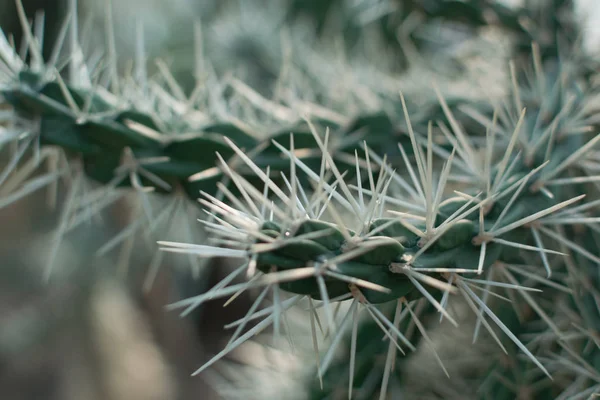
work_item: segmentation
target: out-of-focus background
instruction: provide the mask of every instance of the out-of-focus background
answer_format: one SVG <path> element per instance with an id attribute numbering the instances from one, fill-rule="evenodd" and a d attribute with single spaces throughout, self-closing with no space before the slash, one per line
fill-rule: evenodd
<path id="1" fill-rule="evenodd" d="M 136 244 L 117 247 L 102 257 L 95 257 L 96 250 L 128 226 L 132 211 L 126 197 L 120 200 L 103 215 L 101 224 L 85 225 L 70 233 L 60 246 L 55 246 L 55 229 L 61 210 L 49 204 L 47 191 L 40 191 L 0 211 L 0 398 L 10 400 L 126 400 L 219 399 L 214 387 L 222 375 L 191 377 L 190 373 L 226 344 L 228 339 L 220 327 L 243 316 L 248 303 L 241 299 L 224 309 L 221 302 L 210 303 L 189 318 L 179 318 L 177 313 L 165 311 L 165 305 L 184 296 L 192 295 L 217 282 L 227 269 L 224 265 L 198 283 L 175 258 L 163 264 L 151 286 L 145 282 L 152 255 L 144 245 Z M 281 61 L 281 31 L 274 23 L 264 24 L 265 18 L 282 18 L 284 1 L 261 1 L 229 0 L 112 0 L 118 50 L 124 71 L 135 48 L 136 23 L 143 25 L 148 59 L 165 58 L 178 81 L 190 92 L 193 87 L 192 53 L 195 21 L 201 21 L 206 57 L 218 72 L 231 71 L 256 87 L 275 80 Z M 57 34 L 69 8 L 69 0 L 22 0 L 26 13 L 32 20 L 38 10 L 45 10 L 46 51 L 51 52 L 51 41 Z M 103 47 L 103 25 L 107 2 L 103 0 L 79 0 L 80 30 L 88 30 L 88 48 Z M 586 27 L 585 43 L 591 49 L 600 51 L 600 2 L 596 0 L 578 0 L 578 6 Z M 0 28 L 20 44 L 22 32 L 13 0 L 0 0 Z M 43 280 L 48 252 L 57 253 L 50 282 Z M 249 376 L 247 387 L 274 385 L 274 380 L 263 382 Z M 232 355 L 231 363 L 244 362 L 244 350 Z M 265 398 L 256 387 L 244 398 Z M 292 391 L 285 382 L 278 382 L 288 396 Z M 59 189 L 58 205 L 64 201 L 65 193 Z M 202 236 L 199 225 L 193 235 Z"/>
<path id="2" fill-rule="evenodd" d="M 191 373 L 227 343 L 221 326 L 245 315 L 244 298 L 223 310 L 221 302 L 214 302 L 186 319 L 165 310 L 165 305 L 214 285 L 223 275 L 218 271 L 197 283 L 186 268 L 164 262 L 151 286 L 146 281 L 153 254 L 148 247 L 138 244 L 121 243 L 102 257 L 95 255 L 99 248 L 128 226 L 132 215 L 131 205 L 127 198 L 119 200 L 103 214 L 101 223 L 86 224 L 68 233 L 58 246 L 54 246 L 61 209 L 48 203 L 48 190 L 42 190 L 0 211 L 0 398 L 8 400 L 128 400 L 215 399 L 219 397 L 204 377 L 190 377 Z M 128 58 L 134 45 L 135 20 L 144 25 L 149 60 L 166 55 L 189 69 L 188 55 L 192 47 L 194 19 L 210 19 L 220 1 L 138 1 L 112 1 L 119 59 Z M 27 15 L 32 21 L 43 9 L 45 40 L 44 52 L 47 57 L 69 9 L 69 0 L 22 0 Z M 89 39 L 98 41 L 88 43 L 88 48 L 103 47 L 105 1 L 79 0 L 80 28 Z M 18 44 L 23 35 L 14 0 L 0 0 L 0 28 Z M 44 280 L 49 254 L 56 252 L 49 281 Z M 67 191 L 59 184 L 57 205 L 64 205 Z M 184 71 L 177 76 L 184 82 L 191 79 Z M 200 231 L 200 226 L 192 214 L 189 221 Z M 7 165 L 7 155 L 0 160 L 1 169 Z"/>

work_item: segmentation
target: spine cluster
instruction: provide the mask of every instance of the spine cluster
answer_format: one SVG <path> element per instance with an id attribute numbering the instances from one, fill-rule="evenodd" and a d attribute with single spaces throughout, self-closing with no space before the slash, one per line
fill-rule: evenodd
<path id="1" fill-rule="evenodd" d="M 447 100 L 433 84 L 437 105 L 408 105 L 401 92 L 392 99 L 379 99 L 386 109 L 347 116 L 312 103 L 299 112 L 291 106 L 268 100 L 235 79 L 231 86 L 278 122 L 257 133 L 238 116 L 220 119 L 211 110 L 193 110 L 194 98 L 186 103 L 168 71 L 162 74 L 174 96 L 162 90 L 150 102 L 138 95 L 148 93 L 154 82 L 126 86 L 115 73 L 116 65 L 110 64 L 107 87 L 90 83 L 102 74 L 81 75 L 88 67 L 71 59 L 71 81 L 65 82 L 57 67 L 58 54 L 46 63 L 41 56 L 39 39 L 26 28 L 31 62 L 26 63 L 4 38 L 0 39 L 1 94 L 10 111 L 10 129 L 3 130 L 4 142 L 16 145 L 12 160 L 0 179 L 0 205 L 8 204 L 66 175 L 90 178 L 106 188 L 130 187 L 142 197 L 153 190 L 173 197 L 182 192 L 198 202 L 206 217 L 200 220 L 209 236 L 207 243 L 158 241 L 161 250 L 202 258 L 225 257 L 241 261 L 238 267 L 220 283 L 200 295 L 170 305 L 186 314 L 210 299 L 230 297 L 231 302 L 243 291 L 257 288 L 259 293 L 244 319 L 230 324 L 235 330 L 226 348 L 195 372 L 200 373 L 270 326 L 279 336 L 287 311 L 302 304 L 307 310 L 321 391 L 310 391 L 313 398 L 324 398 L 330 392 L 385 398 L 390 381 L 402 382 L 402 362 L 397 355 L 421 346 L 436 347 L 428 333 L 433 319 L 461 325 L 451 306 L 459 297 L 476 319 L 474 342 L 483 328 L 505 354 L 504 363 L 492 366 L 479 391 L 503 398 L 533 390 L 533 377 L 522 386 L 505 384 L 514 370 L 523 377 L 544 375 L 550 384 L 539 393 L 558 398 L 584 398 L 599 390 L 597 330 L 600 324 L 595 268 L 600 264 L 597 209 L 598 153 L 596 73 L 571 43 L 573 26 L 553 15 L 536 18 L 535 7 L 512 10 L 486 2 L 444 2 L 416 10 L 428 18 L 443 16 L 458 7 L 479 26 L 503 24 L 518 37 L 506 98 L 487 103 Z M 41 159 L 21 170 L 15 169 L 29 149 L 59 148 L 67 169 L 26 181 Z M 567 56 L 545 38 L 549 31 L 572 45 Z M 79 214 L 67 213 L 59 231 L 64 233 Z M 153 213 L 142 199 L 146 226 L 153 228 Z M 436 353 L 442 371 L 450 377 L 453 372 Z M 550 2 L 557 13 L 567 6 L 558 0 Z M 383 354 L 385 363 L 376 363 L 372 354 Z M 76 42 L 72 42 L 73 58 L 81 52 Z M 239 97 L 222 103 L 237 107 Z M 244 272 L 248 281 L 232 284 Z M 347 378 L 340 390 L 340 372 Z M 21 6 L 20 16 L 29 28 Z"/>

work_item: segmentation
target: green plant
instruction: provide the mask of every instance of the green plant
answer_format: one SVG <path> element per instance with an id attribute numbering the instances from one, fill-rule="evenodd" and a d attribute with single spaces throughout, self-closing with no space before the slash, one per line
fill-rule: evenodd
<path id="1" fill-rule="evenodd" d="M 68 23 L 60 34 L 57 50 L 48 62 L 42 59 L 39 40 L 26 28 L 25 33 L 30 62 L 24 63 L 5 39 L 0 44 L 3 96 L 8 106 L 4 144 L 14 154 L 0 180 L 5 205 L 66 175 L 73 180 L 59 234 L 90 211 L 84 206 L 73 206 L 84 175 L 110 190 L 127 185 L 138 193 L 140 219 L 130 226 L 156 237 L 156 220 L 169 218 L 168 208 L 156 215 L 147 198 L 148 191 L 194 199 L 200 194 L 208 243 L 158 242 L 162 250 L 205 259 L 223 257 L 242 260 L 239 267 L 212 289 L 169 306 L 189 313 L 210 299 L 236 297 L 245 290 L 259 289 L 245 317 L 231 325 L 235 330 L 226 348 L 194 373 L 200 373 L 245 342 L 271 326 L 278 337 L 290 308 L 305 304 L 318 377 L 307 382 L 311 398 L 386 398 L 388 387 L 403 388 L 407 352 L 425 346 L 437 349 L 429 333 L 438 319 L 458 329 L 464 325 L 449 309 L 458 299 L 475 314 L 474 342 L 485 332 L 502 349 L 497 363 L 480 363 L 460 382 L 479 388 L 468 395 L 483 398 L 587 398 L 600 390 L 597 335 L 598 295 L 594 269 L 598 266 L 597 167 L 597 64 L 579 49 L 570 1 L 550 0 L 513 9 L 488 1 L 397 2 L 404 5 L 380 20 L 385 38 L 401 48 L 397 56 L 411 62 L 400 27 L 392 25 L 417 14 L 429 23 L 458 19 L 476 34 L 492 24 L 515 36 L 505 95 L 493 97 L 489 103 L 463 95 L 448 98 L 436 86 L 419 88 L 426 98 L 408 104 L 398 86 L 374 83 L 390 76 L 374 68 L 354 73 L 374 76 L 365 90 L 358 81 L 343 100 L 327 91 L 327 64 L 301 65 L 302 77 L 283 77 L 276 87 L 290 86 L 286 96 L 269 100 L 239 80 L 216 74 L 199 82 L 188 98 L 162 63 L 157 78 L 148 78 L 142 40 L 138 48 L 135 74 L 124 79 L 118 74 L 110 23 L 106 68 L 89 69 L 75 37 L 71 35 L 68 80 L 62 77 L 57 66 Z M 55 165 L 55 170 L 26 182 L 43 158 Z M 352 30 L 356 39 L 365 33 L 350 20 L 340 31 Z M 82 201 L 97 207 L 111 203 L 95 195 Z M 440 370 L 451 377 L 455 372 L 437 355 Z M 321 11 L 305 8 L 317 18 L 316 26 L 324 27 Z M 321 57 L 294 42 L 304 56 Z M 34 157 L 15 170 L 30 148 Z M 230 284 L 245 271 L 249 282 Z M 292 2 L 290 17 L 296 19 L 297 2 Z M 127 236 L 118 236 L 109 243 L 109 249 Z M 314 46 L 327 44 L 316 35 Z M 203 62 L 198 50 L 196 68 Z M 22 24 L 29 26 L 21 9 Z"/>

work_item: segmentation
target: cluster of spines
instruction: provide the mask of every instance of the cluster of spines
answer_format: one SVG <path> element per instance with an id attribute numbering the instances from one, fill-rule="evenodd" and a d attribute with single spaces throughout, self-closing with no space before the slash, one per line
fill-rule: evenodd
<path id="1" fill-rule="evenodd" d="M 547 224 L 557 226 L 583 224 L 594 224 L 597 219 L 577 214 L 594 207 L 593 202 L 571 209 L 559 210 L 580 198 L 575 196 L 557 201 L 550 199 L 554 195 L 549 187 L 590 182 L 595 182 L 593 159 L 595 153 L 591 150 L 599 137 L 587 141 L 584 135 L 587 122 L 583 116 L 583 109 L 578 110 L 572 106 L 585 99 L 575 98 L 564 109 L 556 123 L 539 123 L 542 112 L 537 113 L 538 118 L 533 120 L 523 119 L 529 114 L 523 114 L 519 120 L 514 115 L 514 111 L 509 110 L 502 121 L 503 113 L 499 114 L 501 122 L 515 133 L 509 136 L 493 123 L 487 120 L 488 129 L 486 149 L 483 167 L 475 156 L 475 148 L 442 101 L 442 108 L 450 123 L 451 130 L 441 124 L 440 129 L 450 144 L 450 149 L 433 144 L 430 138 L 414 134 L 409 124 L 407 128 L 411 141 L 409 145 L 415 156 L 417 165 L 417 171 L 413 170 L 410 164 L 406 164 L 412 182 L 412 186 L 394 173 L 384 160 L 377 161 L 377 155 L 368 149 L 365 153 L 366 160 L 357 160 L 356 165 L 357 186 L 344 185 L 344 174 L 334 170 L 335 180 L 333 184 L 324 184 L 319 188 L 319 182 L 312 182 L 318 194 L 318 211 L 314 212 L 316 217 L 322 210 L 327 212 L 333 220 L 334 225 L 302 221 L 294 226 L 288 226 L 287 217 L 284 225 L 270 221 L 256 227 L 256 218 L 251 222 L 238 213 L 234 222 L 230 221 L 222 224 L 223 219 L 215 219 L 209 221 L 213 228 L 222 232 L 225 226 L 229 228 L 237 223 L 243 223 L 234 229 L 227 229 L 226 239 L 220 239 L 224 246 L 219 250 L 215 247 L 207 247 L 197 248 L 199 254 L 233 256 L 245 258 L 249 255 L 258 255 L 250 258 L 248 268 L 251 272 L 258 270 L 265 273 L 264 280 L 254 281 L 258 285 L 268 284 L 274 292 L 276 287 L 287 285 L 290 291 L 319 298 L 326 303 L 332 300 L 328 290 L 335 292 L 325 277 L 319 274 L 312 278 L 317 265 L 311 265 L 311 271 L 305 270 L 303 275 L 298 274 L 301 265 L 322 263 L 323 257 L 333 259 L 354 246 L 358 249 L 349 260 L 362 264 L 355 270 L 351 264 L 342 260 L 342 279 L 338 271 L 327 271 L 336 283 L 344 282 L 340 295 L 344 298 L 351 297 L 367 305 L 367 310 L 377 316 L 375 320 L 385 324 L 384 320 L 375 312 L 376 308 L 368 306 L 378 302 L 369 296 L 387 295 L 390 289 L 378 283 L 374 276 L 364 272 L 370 270 L 371 266 L 384 267 L 385 280 L 392 276 L 401 277 L 399 285 L 403 287 L 410 281 L 410 289 L 417 287 L 413 281 L 416 275 L 409 279 L 410 274 L 422 274 L 419 277 L 434 285 L 443 295 L 440 307 L 433 307 L 445 315 L 444 307 L 448 294 L 456 291 L 451 284 L 456 284 L 465 292 L 469 293 L 467 283 L 484 285 L 484 296 L 494 284 L 491 279 L 486 281 L 468 280 L 462 277 L 460 283 L 452 281 L 451 277 L 455 278 L 460 274 L 491 271 L 487 259 L 494 260 L 500 248 L 514 247 L 538 252 L 548 274 L 552 271 L 546 254 L 552 252 L 543 248 L 540 233 L 545 234 L 547 240 L 552 240 L 561 244 L 561 253 L 572 252 L 588 261 L 598 262 L 593 249 L 589 250 L 546 227 Z M 243 199 L 234 204 L 236 196 L 230 192 L 225 194 L 229 205 L 209 195 L 210 205 L 206 204 L 215 218 L 219 214 L 231 217 L 233 210 L 248 215 L 261 216 L 263 220 L 271 219 L 265 215 L 269 213 L 285 215 L 290 209 L 295 217 L 290 221 L 295 222 L 313 203 L 308 201 L 308 190 L 303 190 L 296 175 L 294 165 L 301 169 L 309 169 L 300 155 L 295 155 L 294 140 L 289 140 L 290 150 L 283 151 L 290 159 L 290 177 L 276 183 L 271 178 L 261 179 L 265 185 L 262 198 L 257 197 L 255 192 L 251 192 L 250 176 L 264 169 L 270 162 L 260 165 L 246 163 L 251 171 L 250 175 L 242 176 L 232 169 L 227 169 L 225 160 L 220 159 L 223 171 L 232 179 L 239 192 L 243 194 Z M 46 98 L 39 94 L 45 87 L 36 86 L 39 82 L 39 75 L 35 73 L 25 72 L 18 75 L 25 80 L 16 93 L 23 99 L 32 101 L 36 111 L 44 110 L 45 117 L 43 125 L 51 137 L 52 133 L 57 131 L 56 118 L 48 117 L 48 106 L 51 113 L 75 114 L 74 121 L 81 117 L 75 110 L 84 111 L 85 116 L 96 102 L 95 97 L 78 98 L 76 91 L 61 82 L 60 78 L 53 82 L 53 89 L 54 103 L 45 102 Z M 100 111 L 101 121 L 84 121 L 80 126 L 100 125 L 102 142 L 110 135 L 111 139 L 109 145 L 116 143 L 113 139 L 126 140 L 121 149 L 134 148 L 141 144 L 144 148 L 155 136 L 153 130 L 158 130 L 157 122 L 126 110 L 119 110 L 116 115 L 110 110 L 111 118 L 106 118 Z M 169 184 L 159 178 L 154 180 L 152 173 L 144 173 L 148 166 L 164 163 L 169 155 L 159 154 L 149 151 L 145 158 L 125 164 L 120 170 L 124 174 L 120 177 L 130 177 L 132 186 L 141 191 L 151 182 L 155 187 L 166 189 Z M 438 196 L 444 192 L 445 180 L 461 182 L 477 181 L 478 185 L 475 191 L 469 193 L 457 192 L 457 199 L 444 204 Z M 443 253 L 459 246 L 452 243 L 458 243 L 472 249 L 479 249 L 466 263 L 470 266 L 460 270 L 453 255 L 467 256 L 468 251 L 456 251 L 451 255 L 443 255 L 431 264 L 418 265 L 419 261 L 438 252 Z M 458 155 L 455 162 L 448 161 L 447 176 L 436 184 L 432 181 L 432 152 L 445 157 Z M 236 241 L 229 236 L 234 232 L 239 237 L 247 232 L 243 229 L 252 229 L 254 235 L 252 245 L 262 249 L 253 253 L 246 250 L 229 250 L 230 245 Z M 348 212 L 353 213 L 357 211 L 357 204 L 359 213 L 355 216 L 360 222 L 357 226 L 347 227 L 341 216 L 337 215 L 336 207 L 340 207 Z M 525 225 L 532 235 L 527 238 L 529 244 L 522 243 L 522 236 L 514 240 L 507 240 L 503 235 Z M 385 205 L 394 205 L 402 208 L 415 203 L 419 205 L 396 213 L 397 219 L 383 219 L 380 214 L 385 210 Z M 368 215 L 363 214 L 359 203 L 364 196 L 371 196 L 377 207 L 367 213 L 372 220 L 370 224 L 363 224 Z M 561 78 L 552 81 L 559 86 L 550 90 L 544 87 L 544 75 L 537 69 L 536 74 L 538 88 L 543 93 L 560 91 L 564 82 Z M 382 174 L 377 182 L 369 171 L 369 189 L 362 188 L 364 181 L 360 179 L 360 169 L 366 167 Z M 456 219 L 449 213 L 445 213 L 443 206 L 466 206 L 467 214 Z M 31 181 L 18 194 L 23 195 L 52 180 L 54 176 L 46 176 L 45 180 Z M 112 172 L 118 169 L 122 154 L 113 159 L 119 161 L 106 167 L 106 171 L 110 172 L 104 181 L 116 186 Z M 593 173 L 588 176 L 563 177 L 564 173 L 574 167 Z M 288 204 L 282 208 L 266 201 L 268 191 L 275 192 L 280 201 Z M 522 112 L 523 100 L 519 93 L 519 86 L 515 84 L 515 107 L 517 115 Z M 493 152 L 496 148 L 503 149 L 498 169 L 491 168 Z M 225 155 L 233 155 L 236 148 L 222 141 L 218 150 Z M 336 246 L 320 246 L 321 240 L 328 241 L 337 236 L 345 239 Z M 207 299 L 219 295 L 234 294 L 231 287 L 222 292 L 212 291 L 201 299 Z M 125 130 L 110 125 L 116 121 L 120 122 L 119 118 L 127 118 L 130 124 Z M 278 320 L 278 312 L 282 312 L 290 302 L 283 306 L 277 304 L 273 306 L 273 322 Z M 82 141 L 74 147 L 79 154 L 88 149 L 92 150 L 89 143 Z M 290 235 L 290 228 L 310 229 L 306 236 L 297 238 L 297 231 Z M 383 258 L 369 257 L 381 247 L 389 250 Z M 531 152 L 520 159 L 512 151 L 520 147 Z M 290 271 L 280 271 L 272 266 L 291 262 Z M 293 289 L 292 285 L 296 280 L 309 278 L 300 289 Z M 425 274 L 448 277 L 448 282 L 434 281 Z M 320 163 L 330 169 L 336 168 L 332 158 Z M 406 191 L 403 197 L 387 194 L 394 191 L 393 186 L 398 184 L 397 192 Z M 284 194 L 278 186 L 281 181 L 289 188 L 289 195 Z M 461 174 L 455 175 L 450 174 L 451 164 L 461 169 Z M 374 240 L 362 240 L 358 246 L 353 239 L 358 231 L 360 237 Z M 447 270 L 439 268 L 439 262 L 448 265 L 448 259 L 454 268 Z M 514 268 L 508 272 L 504 271 L 507 279 L 511 276 L 509 272 L 517 273 L 526 271 Z M 513 283 L 508 285 L 513 289 L 523 292 L 525 288 Z M 595 291 L 594 286 L 585 288 L 590 294 L 586 298 L 594 297 Z M 564 127 L 563 121 L 578 121 L 579 124 Z M 328 315 L 328 323 L 331 324 L 331 312 L 326 304 L 325 310 Z M 400 152 L 403 159 L 407 159 L 407 152 L 400 146 Z M 327 146 L 320 145 L 320 151 L 327 152 L 332 150 Z M 278 257 L 275 262 L 267 258 L 278 254 L 286 260 Z M 36 52 L 35 41 L 30 38 L 32 52 Z M 352 191 L 358 194 L 359 200 L 347 194 Z M 236 140 L 237 136 L 233 135 L 234 140 L 240 145 L 244 145 L 244 140 Z M 452 222 L 445 225 L 448 231 L 439 228 L 448 220 Z M 476 300 L 474 305 L 480 305 L 480 309 L 484 309 L 485 301 L 480 304 Z M 427 157 L 422 154 L 421 145 L 427 149 Z M 481 119 L 481 114 L 470 110 L 475 117 Z M 338 202 L 337 206 L 332 206 L 329 197 Z M 425 292 L 419 291 L 422 296 L 432 290 L 424 287 Z M 141 183 L 137 173 L 144 175 L 145 180 Z M 56 143 L 68 149 L 72 144 Z M 501 134 L 499 140 L 495 137 L 497 132 L 504 133 L 504 139 Z M 402 298 L 402 288 L 394 297 Z M 325 177 L 317 175 L 319 181 L 326 182 Z M 536 195 L 529 193 L 529 188 L 538 191 Z M 247 287 L 243 285 L 236 287 L 235 292 Z M 39 89 L 38 93 L 29 91 L 32 87 Z M 70 137 L 81 139 L 86 135 L 77 135 Z M 504 204 L 499 202 L 501 193 L 505 200 Z M 492 209 L 494 204 L 498 207 L 494 216 Z M 261 301 L 258 301 L 251 311 L 255 311 Z M 372 237 L 374 231 L 383 238 Z M 238 336 L 233 343 L 242 338 L 249 335 Z M 540 151 L 540 146 L 546 143 L 544 151 Z M 369 160 L 369 156 L 376 162 L 374 166 Z M 271 157 L 269 161 L 280 161 L 275 157 Z M 273 174 L 262 172 L 263 176 L 272 176 Z M 220 185 L 224 192 L 228 190 L 226 186 Z M 544 153 L 544 157 L 530 157 Z M 65 140 L 65 135 L 54 140 Z M 308 259 L 297 260 L 299 255 Z M 309 248 L 314 252 L 301 252 Z M 274 239 L 289 238 L 280 242 Z M 199 304 L 196 299 L 189 304 Z M 319 143 L 319 137 L 315 136 L 315 142 Z M 190 170 L 181 175 L 187 177 Z M 259 208 L 263 208 L 259 214 L 255 213 Z M 561 211 L 551 216 L 549 214 L 555 211 Z M 401 231 L 400 236 L 392 231 Z M 132 161 L 131 152 L 127 160 Z M 65 122 L 58 118 L 58 124 Z M 565 137 L 571 139 L 566 141 L 562 141 Z M 261 322 L 262 329 L 267 326 Z M 248 147 L 254 147 L 255 141 Z M 469 243 L 474 238 L 476 243 Z M 227 282 L 220 285 L 222 289 Z M 131 129 L 132 125 L 139 129 Z M 458 231 L 457 237 L 452 235 Z M 547 107 L 562 103 L 558 102 Z M 521 197 L 527 198 L 520 202 Z M 548 159 L 548 164 L 542 164 Z M 300 135 L 296 134 L 295 141 Z M 127 115 L 120 115 L 121 111 Z M 64 129 L 63 124 L 58 127 Z M 347 161 L 349 157 L 342 157 Z M 23 69 L 22 64 L 18 69 Z M 72 122 L 68 126 L 72 128 Z"/>
<path id="2" fill-rule="evenodd" d="M 333 300 L 351 299 L 366 306 L 385 331 L 391 329 L 391 322 L 374 313 L 375 304 L 396 301 L 405 302 L 423 296 L 445 317 L 456 324 L 445 308 L 449 294 L 460 292 L 475 311 L 491 318 L 542 371 L 549 373 L 474 291 L 491 286 L 505 287 L 524 293 L 534 290 L 515 283 L 466 277 L 470 273 L 482 273 L 497 268 L 518 258 L 521 250 L 538 252 L 543 260 L 550 254 L 562 254 L 543 248 L 533 237 L 539 239 L 536 228 L 545 233 L 551 232 L 542 225 L 561 225 L 596 221 L 592 219 L 568 218 L 569 206 L 584 197 L 578 196 L 561 201 L 540 191 L 544 178 L 556 175 L 579 161 L 593 145 L 592 141 L 573 156 L 557 165 L 547 174 L 539 172 L 550 163 L 546 162 L 527 173 L 516 167 L 519 159 L 511 154 L 520 135 L 523 113 L 496 168 L 491 168 L 491 148 L 483 169 L 491 176 L 484 178 L 488 191 L 483 199 L 460 192 L 458 197 L 445 202 L 441 201 L 456 151 L 472 173 L 477 171 L 474 158 L 468 158 L 474 147 L 455 123 L 453 143 L 458 144 L 441 173 L 437 188 L 433 185 L 431 128 L 428 137 L 427 157 L 423 153 L 409 122 L 409 132 L 417 162 L 419 180 L 410 163 L 405 164 L 415 185 L 411 191 L 423 202 L 415 207 L 423 214 L 393 211 L 399 218 L 382 218 L 392 181 L 407 183 L 384 163 L 376 165 L 380 173 L 379 179 L 374 179 L 368 148 L 362 163 L 356 158 L 356 197 L 326 150 L 326 144 L 314 130 L 313 133 L 323 152 L 321 175 L 315 173 L 296 157 L 292 136 L 290 150 L 275 144 L 290 159 L 292 176 L 286 182 L 290 194 L 285 193 L 231 142 L 233 149 L 264 182 L 263 194 L 223 162 L 221 166 L 242 193 L 245 204 L 239 202 L 233 207 L 211 197 L 203 202 L 220 223 L 220 235 L 229 239 L 246 238 L 237 249 L 188 244 L 162 243 L 165 248 L 204 256 L 227 255 L 247 259 L 246 266 L 251 276 L 258 270 L 261 277 L 244 284 L 226 287 L 181 302 L 175 306 L 193 307 L 210 298 L 230 295 L 246 287 L 278 285 L 281 289 L 323 301 L 330 328 L 335 325 L 330 304 Z M 296 168 L 306 173 L 316 189 L 315 198 L 330 197 L 326 208 L 336 225 L 319 221 L 320 214 L 311 214 L 315 206 L 308 199 L 296 173 Z M 366 163 L 371 191 L 363 189 L 360 168 Z M 271 189 L 286 208 L 282 209 L 266 196 Z M 345 209 L 353 222 L 344 221 L 337 209 Z M 338 334 L 347 328 L 349 312 L 341 324 Z M 335 180 L 331 185 L 323 174 L 329 170 Z M 411 203 L 395 197 L 401 205 Z M 563 209 L 563 216 L 550 215 Z M 482 317 L 482 322 L 491 333 L 490 327 Z M 440 302 L 433 296 L 442 293 Z M 371 200 L 365 203 L 365 191 Z M 405 338 L 396 330 L 397 338 Z M 394 205 L 393 196 L 387 204 Z M 504 271 L 509 280 L 512 273 Z M 223 356 L 223 351 L 213 361 Z"/>
<path id="3" fill-rule="evenodd" d="M 185 215 L 193 215 L 183 198 L 196 198 L 200 190 L 216 193 L 223 177 L 215 165 L 217 152 L 229 160 L 233 153 L 223 138 L 228 137 L 247 150 L 261 167 L 269 166 L 274 172 L 282 167 L 276 150 L 269 140 L 274 138 L 285 144 L 288 130 L 293 130 L 298 144 L 306 149 L 305 161 L 311 161 L 316 145 L 292 109 L 263 98 L 242 82 L 231 78 L 228 82 L 238 95 L 221 101 L 235 103 L 238 96 L 277 122 L 267 129 L 271 134 L 256 131 L 234 114 L 222 110 L 227 104 L 210 105 L 213 95 L 202 91 L 216 89 L 200 83 L 187 98 L 163 62 L 157 62 L 161 78 L 155 81 L 148 78 L 142 28 L 138 30 L 135 76 L 123 80 L 117 74 L 114 32 L 109 6 L 107 20 L 108 51 L 105 60 L 93 59 L 85 60 L 77 36 L 77 3 L 72 1 L 70 13 L 61 29 L 49 60 L 45 61 L 42 56 L 43 33 L 38 28 L 43 25 L 43 14 L 37 16 L 34 29 L 30 28 L 22 6 L 17 0 L 17 9 L 24 28 L 24 39 L 20 54 L 13 47 L 10 38 L 0 37 L 0 76 L 4 101 L 14 109 L 6 112 L 8 128 L 2 132 L 2 143 L 14 146 L 12 158 L 0 177 L 3 198 L 0 205 L 4 207 L 47 186 L 55 189 L 59 179 L 72 183 L 60 226 L 56 233 L 52 254 L 67 233 L 123 196 L 122 186 L 133 188 L 140 211 L 132 223 L 97 252 L 103 254 L 132 239 L 135 232 L 156 233 L 158 223 L 183 210 Z M 392 121 L 383 113 L 378 112 L 351 120 L 325 108 L 312 105 L 314 112 L 328 117 L 322 122 L 336 128 L 336 148 L 350 152 L 360 135 L 346 135 L 353 132 L 378 136 L 374 143 L 387 141 L 393 129 Z M 150 206 L 149 192 L 169 193 L 173 201 L 159 214 Z M 48 161 L 52 171 L 40 177 L 29 179 L 43 161 Z M 101 185 L 90 193 L 87 178 Z M 161 256 L 156 252 L 151 265 L 160 265 Z M 196 65 L 202 64 L 201 48 L 197 53 Z M 208 103 L 209 110 L 197 110 L 200 103 Z M 48 275 L 53 268 L 53 254 L 47 266 Z M 23 163 L 30 150 L 36 155 Z M 310 102 L 305 102 L 303 110 L 311 109 Z M 68 82 L 63 76 L 68 66 Z M 338 154 L 341 159 L 352 157 Z M 262 124 L 269 123 L 261 116 Z M 18 166 L 19 174 L 13 173 Z"/>

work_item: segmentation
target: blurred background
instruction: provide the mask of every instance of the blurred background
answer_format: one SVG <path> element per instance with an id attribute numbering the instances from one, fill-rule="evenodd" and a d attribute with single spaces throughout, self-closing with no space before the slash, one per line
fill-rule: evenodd
<path id="1" fill-rule="evenodd" d="M 224 310 L 221 302 L 211 302 L 186 319 L 165 310 L 165 304 L 198 293 L 218 282 L 231 267 L 220 262 L 197 280 L 184 259 L 166 258 L 151 285 L 147 280 L 155 255 L 146 242 L 127 240 L 97 256 L 96 251 L 129 226 L 134 212 L 126 195 L 102 213 L 101 222 L 73 228 L 57 246 L 56 229 L 67 192 L 58 187 L 57 207 L 42 190 L 0 211 L 0 398 L 10 400 L 118 400 L 217 399 L 226 397 L 267 398 L 267 386 L 272 386 L 271 397 L 304 398 L 297 382 L 281 379 L 259 380 L 267 373 L 242 372 L 242 365 L 271 357 L 250 345 L 231 355 L 227 369 L 191 378 L 190 373 L 222 348 L 229 339 L 221 326 L 243 316 L 250 302 L 240 298 Z M 148 60 L 163 59 L 187 95 L 194 89 L 194 36 L 202 32 L 203 52 L 216 76 L 235 75 L 259 92 L 270 96 L 277 91 L 278 76 L 285 57 L 285 34 L 293 35 L 292 40 L 322 46 L 321 54 L 325 59 L 335 40 L 321 41 L 330 32 L 342 33 L 350 58 L 371 53 L 388 74 L 401 74 L 409 70 L 407 48 L 398 45 L 398 34 L 409 22 L 392 20 L 398 14 L 405 16 L 429 1 L 259 0 L 113 0 L 112 4 L 119 69 L 127 72 L 135 49 L 138 23 L 142 25 Z M 104 27 L 107 4 L 105 0 L 79 0 L 77 10 L 86 48 L 93 51 L 104 47 Z M 35 19 L 37 11 L 44 10 L 44 49 L 47 57 L 69 9 L 69 0 L 22 0 L 28 18 Z M 448 27 L 417 25 L 408 33 L 421 51 L 432 57 L 443 48 L 445 52 L 460 51 L 459 46 L 448 48 Z M 592 51 L 600 50 L 600 3 L 596 0 L 579 0 L 578 9 L 586 28 L 584 42 Z M 13 0 L 0 0 L 0 28 L 19 46 L 23 34 Z M 197 211 L 191 210 L 183 217 L 193 232 L 189 234 L 200 242 L 203 236 L 199 224 L 194 224 Z M 279 359 L 280 374 L 301 374 L 302 366 Z M 472 33 L 452 23 L 452 41 L 459 44 Z M 234 390 L 227 395 L 222 389 L 236 364 Z M 44 280 L 44 269 L 48 264 L 48 254 L 52 254 L 53 271 L 49 283 Z M 369 43 L 381 43 L 381 48 L 365 50 Z M 150 72 L 160 69 L 154 61 L 148 61 Z M 410 76 L 416 92 L 422 82 Z M 405 13 L 396 12 L 399 6 L 407 7 Z M 154 206 L 163 207 L 159 197 Z"/>

